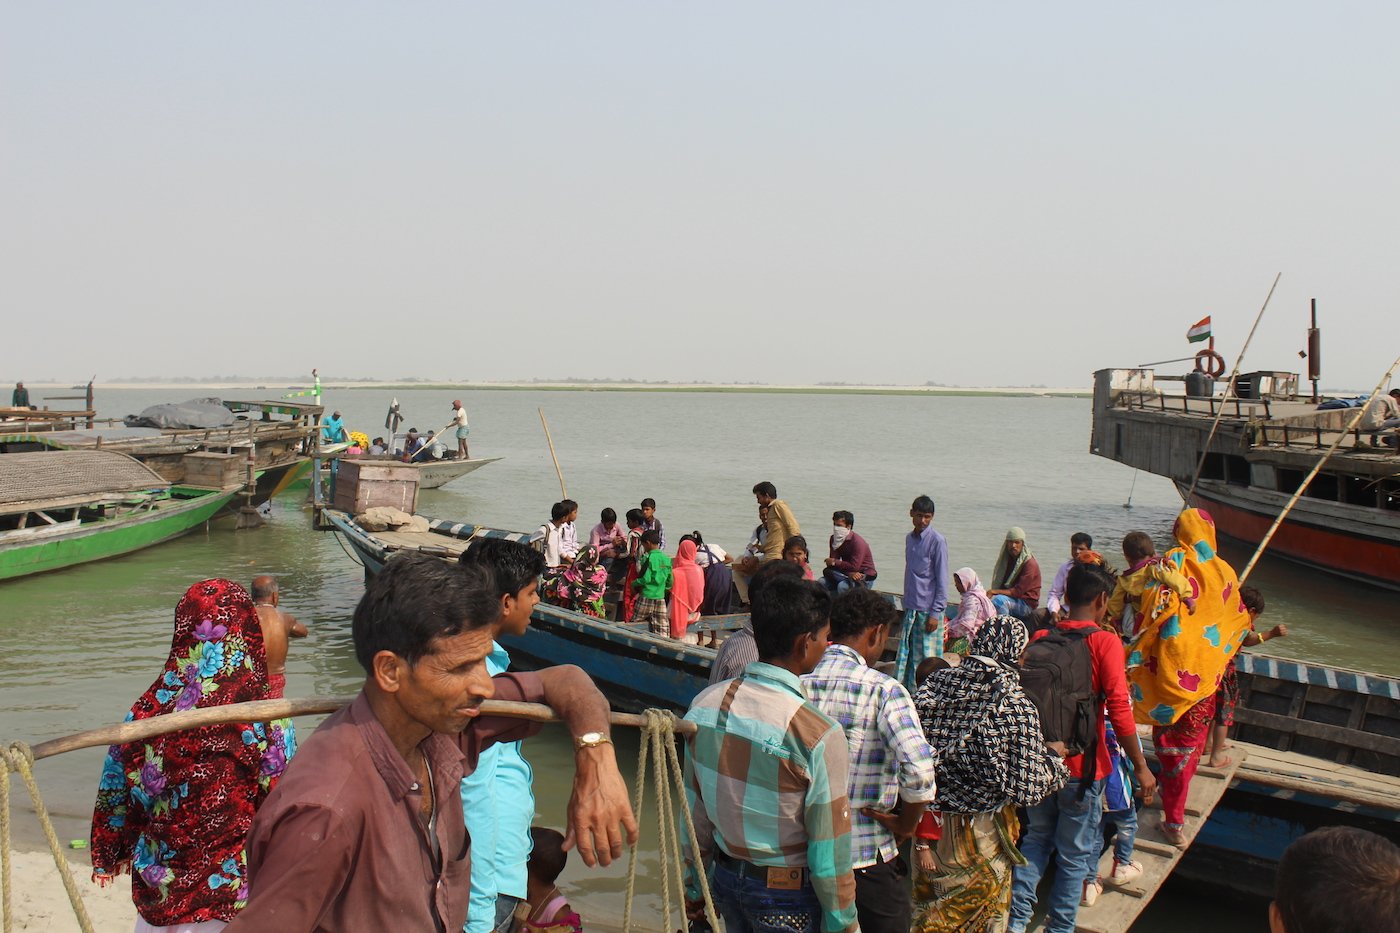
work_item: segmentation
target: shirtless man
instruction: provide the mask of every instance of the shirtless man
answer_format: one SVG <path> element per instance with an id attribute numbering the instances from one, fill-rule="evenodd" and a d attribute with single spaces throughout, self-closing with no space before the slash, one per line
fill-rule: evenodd
<path id="1" fill-rule="evenodd" d="M 285 686 L 285 663 L 290 638 L 302 638 L 308 635 L 308 629 L 288 613 L 278 608 L 279 592 L 276 577 L 263 575 L 253 579 L 251 594 L 258 616 L 263 636 L 269 679 L 269 698 L 283 698 Z"/>

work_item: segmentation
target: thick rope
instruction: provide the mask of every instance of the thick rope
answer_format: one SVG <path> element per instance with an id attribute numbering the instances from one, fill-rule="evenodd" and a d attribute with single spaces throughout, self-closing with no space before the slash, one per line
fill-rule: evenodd
<path id="1" fill-rule="evenodd" d="M 669 929 L 673 913 L 679 911 L 681 928 L 686 928 L 684 880 L 685 868 L 675 807 L 678 801 L 691 840 L 695 840 L 695 829 L 685 798 L 684 782 L 675 741 L 675 719 L 669 711 L 648 708 L 639 753 L 638 770 L 634 796 L 634 815 L 641 828 L 649 761 L 657 789 L 658 845 L 662 874 L 662 929 Z M 633 846 L 630 859 L 624 913 L 623 933 L 630 933 L 638 860 L 638 846 Z M 697 874 L 705 906 L 705 916 L 714 930 L 720 928 L 707 877 L 702 866 L 697 866 Z"/>
<path id="2" fill-rule="evenodd" d="M 12 933 L 13 925 L 11 902 L 11 873 L 12 851 L 10 825 L 11 810 L 9 796 L 9 781 L 10 771 L 8 758 L 0 748 L 0 920 L 2 920 L 4 933 Z"/>
<path id="3" fill-rule="evenodd" d="M 36 816 L 40 823 L 72 906 L 79 926 L 83 933 L 94 933 L 94 928 L 58 838 L 32 770 L 33 756 L 28 744 L 16 741 L 6 749 L 0 749 L 0 781 L 4 786 L 4 806 L 0 816 L 4 825 L 0 835 L 3 839 L 4 877 L 4 911 L 5 933 L 11 933 L 11 919 L 10 865 L 13 854 L 10 837 L 10 811 L 8 797 L 9 771 L 14 770 L 20 774 L 33 801 Z"/>

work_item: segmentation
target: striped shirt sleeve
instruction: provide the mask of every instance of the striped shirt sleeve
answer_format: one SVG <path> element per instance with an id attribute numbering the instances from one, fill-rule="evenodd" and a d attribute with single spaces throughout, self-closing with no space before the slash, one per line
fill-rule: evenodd
<path id="1" fill-rule="evenodd" d="M 878 726 L 882 737 L 894 760 L 901 799 L 912 803 L 933 801 L 936 795 L 935 774 L 933 753 L 924 735 L 914 703 L 905 687 L 895 682 L 890 684 L 889 694 L 881 707 Z"/>

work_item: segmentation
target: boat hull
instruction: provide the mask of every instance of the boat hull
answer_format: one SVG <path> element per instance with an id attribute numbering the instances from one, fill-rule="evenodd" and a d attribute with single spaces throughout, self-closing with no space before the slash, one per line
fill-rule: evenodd
<path id="1" fill-rule="evenodd" d="M 501 458 L 477 458 L 463 461 L 453 460 L 429 461 L 418 464 L 419 488 L 428 489 L 438 488 Z"/>
<path id="2" fill-rule="evenodd" d="M 183 501 L 173 501 L 167 506 L 145 515 L 103 523 L 77 526 L 60 534 L 39 536 L 29 540 L 12 532 L 0 537 L 0 581 L 56 570 L 131 553 L 181 536 L 216 515 L 234 496 L 235 492 L 214 492 Z"/>
<path id="3" fill-rule="evenodd" d="M 1391 530 L 1348 516 L 1346 507 L 1333 503 L 1315 503 L 1303 498 L 1271 539 L 1268 553 L 1323 571 L 1389 589 L 1400 590 L 1400 542 Z M 1248 488 L 1235 489 L 1225 484 L 1201 482 L 1191 496 L 1190 505 L 1209 511 L 1220 533 L 1250 546 L 1258 545 L 1289 498 L 1277 493 Z M 1178 490 L 1185 496 L 1186 484 L 1177 482 Z"/>

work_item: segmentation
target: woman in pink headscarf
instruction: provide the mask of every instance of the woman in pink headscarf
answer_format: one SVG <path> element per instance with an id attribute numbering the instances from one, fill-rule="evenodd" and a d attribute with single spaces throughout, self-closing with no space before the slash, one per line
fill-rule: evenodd
<path id="1" fill-rule="evenodd" d="M 694 541 L 688 538 L 681 541 L 672 564 L 673 582 L 670 611 L 670 633 L 672 638 L 681 639 L 686 637 L 687 626 L 700 619 L 700 609 L 704 595 L 704 578 L 702 569 L 696 563 L 697 547 Z"/>
<path id="2" fill-rule="evenodd" d="M 958 615 L 948 626 L 946 651 L 961 654 L 967 653 L 968 646 L 984 623 L 999 615 L 978 576 L 972 568 L 964 567 L 954 573 L 955 586 L 961 595 Z"/>

